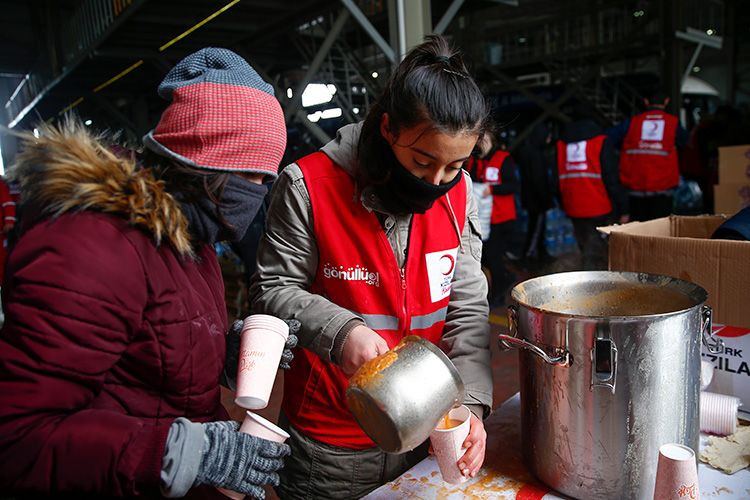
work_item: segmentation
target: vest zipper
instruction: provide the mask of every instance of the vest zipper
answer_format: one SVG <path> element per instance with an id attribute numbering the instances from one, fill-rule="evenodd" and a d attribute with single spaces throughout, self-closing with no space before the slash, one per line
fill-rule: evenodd
<path id="1" fill-rule="evenodd" d="M 404 256 L 403 267 L 400 267 L 400 275 L 402 294 L 403 298 L 402 301 L 402 313 L 405 321 L 404 330 L 404 336 L 406 336 L 410 329 L 409 325 L 410 319 L 408 316 L 407 303 L 407 298 L 406 289 L 407 287 L 405 274 L 409 256 L 408 253 L 409 240 L 414 217 L 413 215 L 409 222 L 409 231 L 407 239 L 407 251 Z M 397 232 L 397 239 L 399 250 L 400 252 L 400 233 Z"/>

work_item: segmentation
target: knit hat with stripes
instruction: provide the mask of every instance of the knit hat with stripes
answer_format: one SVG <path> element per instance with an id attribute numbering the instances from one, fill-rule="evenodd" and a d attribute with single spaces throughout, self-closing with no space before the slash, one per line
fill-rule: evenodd
<path id="1" fill-rule="evenodd" d="M 219 48 L 204 48 L 186 57 L 170 70 L 158 88 L 159 95 L 170 102 L 156 127 L 142 138 L 146 147 L 161 155 L 173 158 L 183 163 L 197 168 L 229 172 L 248 172 L 263 173 L 275 178 L 286 146 L 286 129 L 283 112 L 273 90 L 243 58 L 230 50 Z"/>

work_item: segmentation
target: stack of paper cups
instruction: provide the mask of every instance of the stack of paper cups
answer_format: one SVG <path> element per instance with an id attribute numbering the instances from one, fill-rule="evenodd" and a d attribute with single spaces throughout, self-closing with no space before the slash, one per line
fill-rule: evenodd
<path id="1" fill-rule="evenodd" d="M 239 363 L 237 373 L 236 395 L 235 402 L 238 406 L 248 409 L 261 409 L 267 406 L 285 343 L 289 333 L 287 324 L 279 318 L 267 315 L 252 315 L 245 319 L 241 335 Z"/>
<path id="2" fill-rule="evenodd" d="M 654 494 L 654 500 L 670 500 L 699 499 L 700 495 L 697 472 L 697 468 L 694 451 L 690 448 L 680 444 L 671 443 L 660 446 Z"/>
<path id="3" fill-rule="evenodd" d="M 739 398 L 725 395 L 707 392 L 701 392 L 700 407 L 700 431 L 721 435 L 729 435 L 736 433 L 738 406 L 741 404 Z"/>
<path id="4" fill-rule="evenodd" d="M 288 433 L 271 422 L 260 416 L 251 412 L 247 411 L 245 418 L 239 430 L 244 433 L 252 435 L 260 438 L 279 443 L 283 443 L 290 437 Z M 221 493 L 235 500 L 240 500 L 246 496 L 243 494 L 222 488 L 218 488 Z"/>
<path id="5" fill-rule="evenodd" d="M 439 425 L 430 433 L 430 440 L 443 480 L 449 483 L 456 484 L 466 482 L 469 478 L 462 474 L 457 463 L 467 450 L 462 446 L 469 433 L 471 412 L 466 405 L 450 410 L 448 414 L 448 419 L 461 422 L 459 425 L 449 428 L 443 428 Z"/>

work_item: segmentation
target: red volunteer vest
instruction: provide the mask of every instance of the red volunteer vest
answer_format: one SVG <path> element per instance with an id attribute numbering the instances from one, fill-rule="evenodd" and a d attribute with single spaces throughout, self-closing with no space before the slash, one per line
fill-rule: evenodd
<path id="1" fill-rule="evenodd" d="M 678 122 L 677 117 L 659 110 L 650 110 L 635 116 L 632 120 L 628 131 L 623 141 L 623 145 L 620 157 L 620 178 L 623 185 L 633 191 L 658 192 L 663 191 L 676 187 L 679 182 L 679 166 L 677 152 L 675 146 L 675 139 Z"/>
<path id="2" fill-rule="evenodd" d="M 557 142 L 557 152 L 558 174 L 563 209 L 568 216 L 579 218 L 587 218 L 605 215 L 611 212 L 612 206 L 601 175 L 601 166 L 600 155 L 606 135 L 599 135 L 587 140 L 571 143 Z"/>
<path id="3" fill-rule="evenodd" d="M 507 151 L 497 150 L 488 161 L 478 160 L 476 166 L 477 170 L 476 177 L 482 182 L 491 185 L 498 185 L 502 184 L 502 168 L 505 161 L 510 155 Z M 497 224 L 516 219 L 517 215 L 516 213 L 515 198 L 513 194 L 507 195 L 493 195 L 493 203 L 490 224 Z"/>
<path id="4" fill-rule="evenodd" d="M 399 267 L 390 244 L 376 215 L 363 207 L 351 176 L 319 151 L 298 161 L 310 196 L 315 236 L 319 252 L 318 267 L 310 291 L 362 317 L 367 325 L 383 337 L 392 349 L 405 335 L 418 335 L 436 344 L 441 338 L 448 306 L 452 279 L 460 241 L 453 222 L 451 206 L 462 232 L 466 214 L 466 184 L 463 179 L 424 214 L 414 214 L 412 218 L 407 259 L 403 271 Z M 297 348 L 291 369 L 285 373 L 283 409 L 291 424 L 309 437 L 332 445 L 353 449 L 365 449 L 376 446 L 357 423 L 346 405 L 345 394 L 349 381 L 338 366 L 323 360 L 309 349 Z"/>

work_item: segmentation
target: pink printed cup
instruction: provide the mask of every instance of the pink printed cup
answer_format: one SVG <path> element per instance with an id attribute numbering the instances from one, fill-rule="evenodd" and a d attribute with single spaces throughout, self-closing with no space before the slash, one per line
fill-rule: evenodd
<path id="1" fill-rule="evenodd" d="M 239 431 L 245 433 L 271 441 L 281 443 L 285 442 L 290 437 L 287 432 L 266 419 L 254 413 L 247 411 L 243 422 L 240 427 Z M 235 500 L 240 500 L 244 498 L 244 494 L 222 488 L 217 489 L 226 496 Z"/>
<path id="2" fill-rule="evenodd" d="M 720 435 L 729 435 L 736 433 L 738 408 L 740 404 L 739 398 L 726 395 L 708 392 L 701 392 L 700 407 L 700 431 Z"/>
<path id="3" fill-rule="evenodd" d="M 468 477 L 463 475 L 458 466 L 458 462 L 465 452 L 463 444 L 469 433 L 471 412 L 466 406 L 450 409 L 447 415 L 449 420 L 460 421 L 459 425 L 445 429 L 442 418 L 438 425 L 430 434 L 430 441 L 442 476 L 444 481 L 453 484 L 458 484 L 467 481 Z"/>
<path id="4" fill-rule="evenodd" d="M 245 319 L 241 335 L 240 352 L 237 376 L 235 402 L 238 406 L 248 409 L 261 409 L 267 406 L 285 343 L 289 333 L 287 323 L 275 317 L 267 315 L 252 315 Z"/>
<path id="5" fill-rule="evenodd" d="M 671 443 L 660 446 L 654 494 L 654 500 L 696 500 L 700 498 L 695 452 L 690 448 L 680 444 Z"/>

